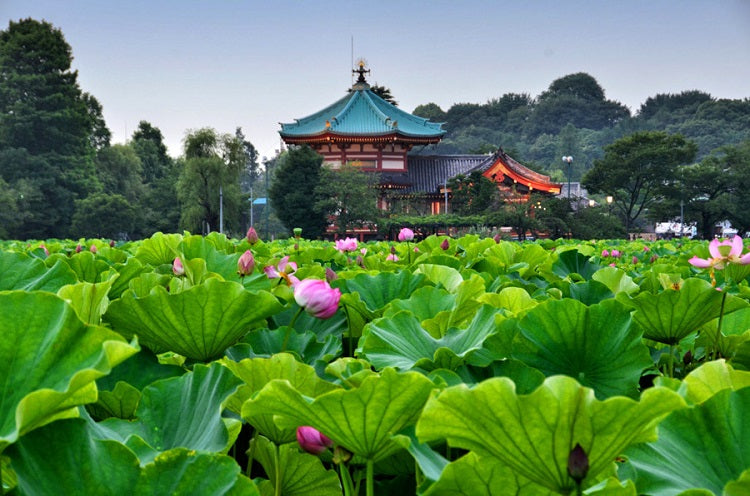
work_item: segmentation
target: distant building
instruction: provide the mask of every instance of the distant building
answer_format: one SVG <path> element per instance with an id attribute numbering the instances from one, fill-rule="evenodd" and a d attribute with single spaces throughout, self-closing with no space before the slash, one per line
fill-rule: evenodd
<path id="1" fill-rule="evenodd" d="M 477 170 L 496 184 L 501 191 L 514 193 L 515 197 L 524 200 L 534 191 L 553 195 L 561 193 L 561 184 L 551 182 L 550 177 L 530 170 L 500 150 L 492 155 L 431 155 L 409 154 L 416 147 L 439 143 L 445 134 L 441 123 L 435 123 L 404 111 L 374 94 L 364 76 L 369 72 L 361 61 L 354 73 L 358 74 L 358 79 L 344 97 L 312 115 L 281 125 L 280 136 L 285 143 L 291 145 L 307 144 L 323 156 L 325 163 L 334 168 L 347 164 L 369 172 L 379 173 L 381 193 L 378 203 L 379 209 L 390 210 L 394 199 L 407 197 L 422 204 L 421 212 L 436 214 L 445 213 L 446 195 L 450 201 L 450 191 L 445 189 L 447 181 L 459 175 L 467 175 Z"/>

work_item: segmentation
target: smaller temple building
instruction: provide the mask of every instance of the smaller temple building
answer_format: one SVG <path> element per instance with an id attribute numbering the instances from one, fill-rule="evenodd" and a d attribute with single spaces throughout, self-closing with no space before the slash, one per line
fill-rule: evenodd
<path id="1" fill-rule="evenodd" d="M 408 113 L 380 97 L 372 90 L 365 77 L 369 72 L 362 61 L 354 71 L 358 78 L 346 95 L 332 104 L 313 114 L 290 123 L 281 123 L 280 136 L 287 145 L 308 145 L 321 154 L 329 167 L 338 168 L 345 164 L 361 168 L 368 172 L 379 173 L 381 193 L 378 205 L 381 209 L 390 210 L 392 200 L 401 196 L 422 202 L 421 213 L 444 214 L 446 196 L 450 199 L 450 191 L 446 190 L 447 182 L 458 175 L 467 175 L 477 171 L 495 183 L 502 192 L 514 192 L 515 198 L 527 199 L 533 191 L 555 195 L 560 193 L 561 184 L 553 183 L 548 176 L 534 172 L 500 150 L 491 155 L 428 155 L 411 153 L 417 146 L 421 152 L 425 146 L 439 143 L 445 134 L 441 124 Z"/>

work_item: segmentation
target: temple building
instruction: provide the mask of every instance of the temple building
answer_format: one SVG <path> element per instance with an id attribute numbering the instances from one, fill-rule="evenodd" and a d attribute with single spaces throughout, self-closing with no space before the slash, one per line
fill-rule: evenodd
<path id="1" fill-rule="evenodd" d="M 369 72 L 362 61 L 354 71 L 358 78 L 346 95 L 336 102 L 313 114 L 290 123 L 281 123 L 280 136 L 287 145 L 308 145 L 321 154 L 329 167 L 338 168 L 344 164 L 360 167 L 365 171 L 379 173 L 381 193 L 378 205 L 380 209 L 391 210 L 394 199 L 410 197 L 412 205 L 421 205 L 418 214 L 444 214 L 446 198 L 450 199 L 450 191 L 446 189 L 447 181 L 459 175 L 468 175 L 475 171 L 481 171 L 482 175 L 494 182 L 501 191 L 513 193 L 516 199 L 527 199 L 532 191 L 559 195 L 561 185 L 550 181 L 550 177 L 530 170 L 500 150 L 491 155 L 430 155 L 411 153 L 417 146 L 422 153 L 425 146 L 439 143 L 445 134 L 441 124 L 411 114 L 388 102 L 373 92 L 364 75 Z"/>

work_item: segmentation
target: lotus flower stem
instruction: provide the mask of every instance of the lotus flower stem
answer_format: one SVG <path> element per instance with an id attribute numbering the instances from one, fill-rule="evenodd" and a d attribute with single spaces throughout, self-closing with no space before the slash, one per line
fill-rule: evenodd
<path id="1" fill-rule="evenodd" d="M 349 312 L 348 305 L 342 305 L 346 316 L 347 321 L 347 325 L 348 333 L 347 331 L 348 341 L 348 355 L 346 356 L 352 357 L 353 355 L 352 341 L 353 339 L 351 325 L 351 320 Z"/>
<path id="2" fill-rule="evenodd" d="M 260 432 L 256 429 L 254 429 L 253 436 L 249 443 L 249 447 L 246 453 L 248 459 L 247 463 L 246 474 L 248 478 L 250 478 L 252 466 L 254 459 L 255 448 L 257 443 L 257 439 Z"/>
<path id="3" fill-rule="evenodd" d="M 721 305 L 720 310 L 720 314 L 717 327 L 717 332 L 713 344 L 712 359 L 717 359 L 718 355 L 719 342 L 721 334 L 721 330 L 723 321 L 725 304 L 727 293 L 727 291 L 723 291 Z"/>
<path id="4" fill-rule="evenodd" d="M 274 444 L 274 461 L 276 470 L 275 485 L 275 496 L 282 496 L 282 468 L 280 465 L 280 458 L 279 454 L 280 448 L 278 445 Z"/>
<path id="5" fill-rule="evenodd" d="M 348 468 L 345 463 L 342 463 L 338 466 L 344 492 L 344 496 L 354 496 L 355 494 L 350 474 Z"/>
<path id="6" fill-rule="evenodd" d="M 285 334 L 284 340 L 280 352 L 286 351 L 289 339 L 292 331 L 293 331 L 295 322 L 304 309 L 300 306 L 298 310 L 292 319 L 287 327 Z"/>
<path id="7" fill-rule="evenodd" d="M 374 496 L 375 492 L 374 491 L 374 463 L 372 459 L 368 459 L 366 467 L 366 496 Z"/>

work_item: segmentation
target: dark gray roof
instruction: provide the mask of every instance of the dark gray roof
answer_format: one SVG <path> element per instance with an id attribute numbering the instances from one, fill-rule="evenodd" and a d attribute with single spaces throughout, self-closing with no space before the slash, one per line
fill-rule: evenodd
<path id="1" fill-rule="evenodd" d="M 405 191 L 415 193 L 437 193 L 447 180 L 461 174 L 467 174 L 475 170 L 485 170 L 493 164 L 494 155 L 482 155 L 435 155 L 431 156 L 421 155 L 409 155 L 407 173 L 402 175 L 411 186 Z"/>

